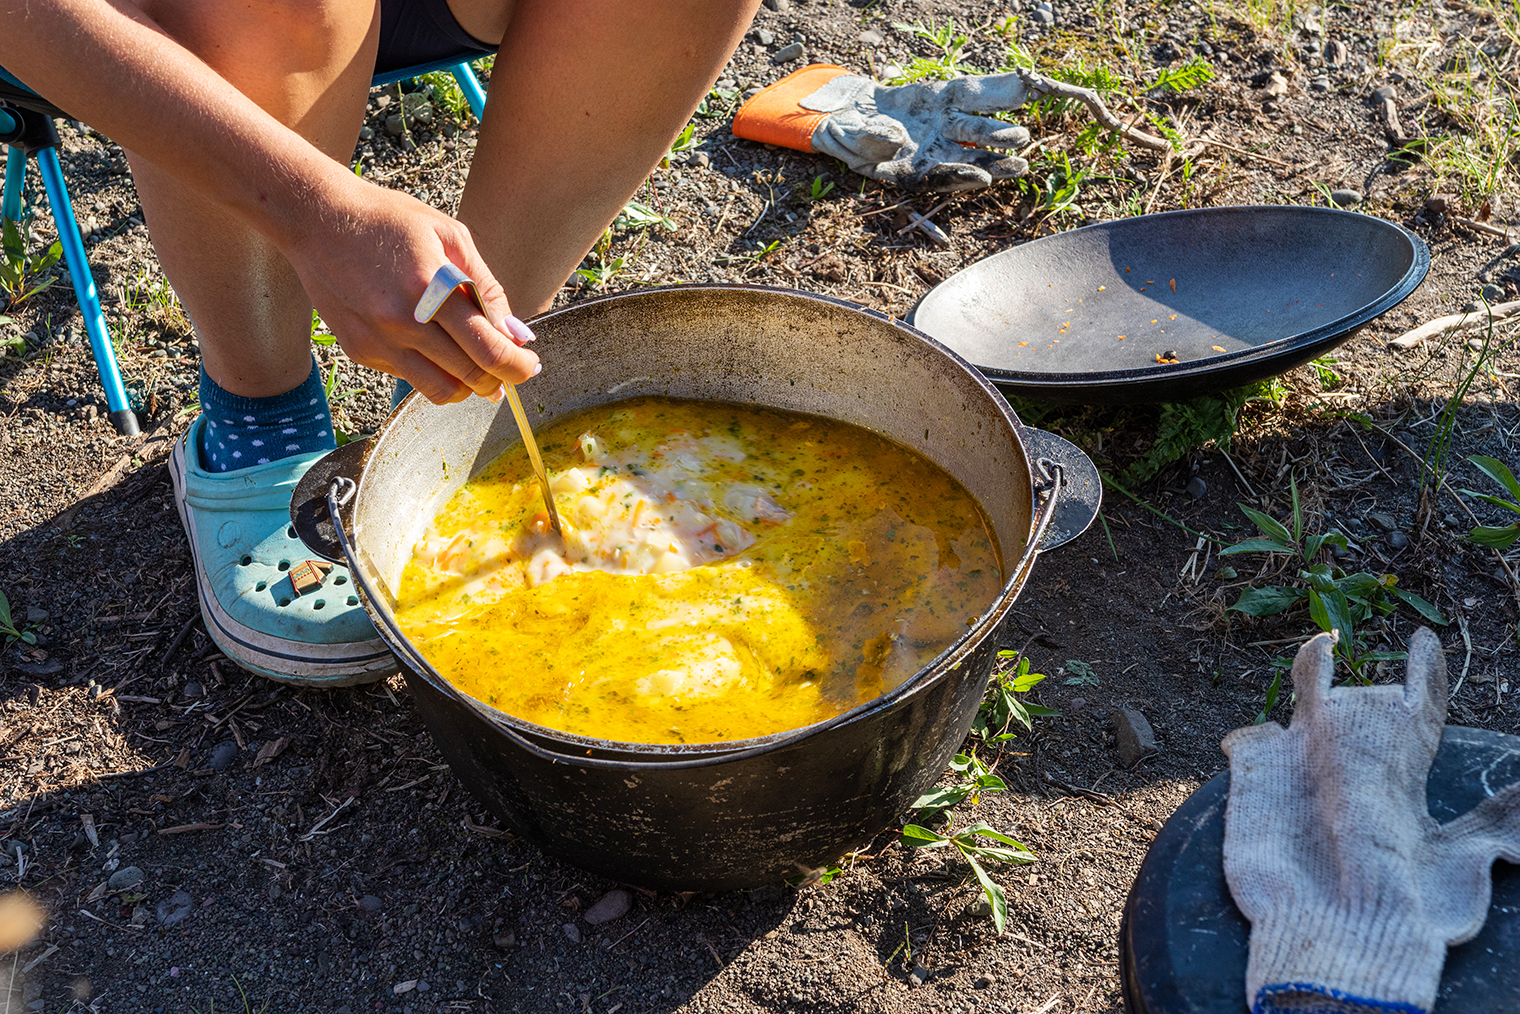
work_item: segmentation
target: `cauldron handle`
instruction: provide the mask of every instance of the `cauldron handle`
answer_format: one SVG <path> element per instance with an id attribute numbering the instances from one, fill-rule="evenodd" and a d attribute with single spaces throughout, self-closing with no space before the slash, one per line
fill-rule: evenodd
<path id="1" fill-rule="evenodd" d="M 1082 450 L 1066 439 L 1051 432 L 1020 424 L 1018 433 L 1030 466 L 1031 483 L 1037 485 L 1050 482 L 1050 474 L 1041 464 L 1060 463 L 1063 479 L 1059 503 L 1050 503 L 1048 510 L 1053 518 L 1045 535 L 1032 543 L 1043 553 L 1065 544 L 1083 533 L 1096 518 L 1102 501 L 1102 480 L 1097 468 Z"/>

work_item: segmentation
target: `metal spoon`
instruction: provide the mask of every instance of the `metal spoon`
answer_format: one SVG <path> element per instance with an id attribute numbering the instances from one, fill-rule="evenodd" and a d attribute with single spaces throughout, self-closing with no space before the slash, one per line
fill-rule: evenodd
<path id="1" fill-rule="evenodd" d="M 466 286 L 475 303 L 483 309 L 483 304 L 474 281 L 453 263 L 446 262 L 435 274 L 414 309 L 414 319 L 419 323 L 429 322 L 452 292 L 460 285 Z M 505 395 L 513 414 L 541 489 L 551 527 L 556 535 L 564 536 L 552 495 L 547 472 L 524 409 L 513 384 L 503 383 Z"/>

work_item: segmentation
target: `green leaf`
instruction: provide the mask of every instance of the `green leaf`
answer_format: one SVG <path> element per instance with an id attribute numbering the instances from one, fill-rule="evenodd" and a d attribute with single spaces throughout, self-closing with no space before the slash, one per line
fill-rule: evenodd
<path id="1" fill-rule="evenodd" d="M 1346 549 L 1348 545 L 1346 538 L 1339 532 L 1333 530 L 1322 534 L 1311 536 L 1305 541 L 1303 553 L 1304 560 L 1312 561 L 1326 544 L 1337 546 L 1342 549 Z"/>
<path id="2" fill-rule="evenodd" d="M 49 248 L 47 252 L 43 257 L 32 269 L 37 272 L 45 271 L 55 265 L 62 258 L 63 252 L 61 241 L 55 241 Z"/>
<path id="3" fill-rule="evenodd" d="M 971 791 L 973 786 L 964 784 L 956 786 L 941 788 L 923 794 L 911 804 L 911 809 L 921 816 L 927 811 L 930 816 L 935 815 L 961 802 Z M 903 834 L 907 834 L 906 827 Z"/>
<path id="4" fill-rule="evenodd" d="M 1291 552 L 1291 548 L 1267 539 L 1248 539 L 1219 551 L 1219 556 L 1251 552 L 1263 552 L 1276 553 Z"/>
<path id="5" fill-rule="evenodd" d="M 1338 652 L 1349 658 L 1354 644 L 1354 632 L 1350 607 L 1345 595 L 1337 588 L 1325 592 L 1313 591 L 1309 592 L 1310 615 L 1323 632 L 1339 632 Z"/>
<path id="6" fill-rule="evenodd" d="M 1001 935 L 1005 932 L 1007 920 L 1007 904 L 1006 897 L 1002 889 L 992 881 L 980 864 L 973 856 L 967 854 L 966 859 L 977 877 L 990 906 L 994 924 L 997 934 Z"/>
<path id="7" fill-rule="evenodd" d="M 1466 494 L 1472 496 L 1496 506 L 1515 512 L 1520 513 L 1520 504 L 1515 503 L 1498 497 L 1466 490 L 1463 490 Z"/>
<path id="8" fill-rule="evenodd" d="M 1027 854 L 1028 850 L 1020 843 L 1005 834 L 994 829 L 984 822 L 979 822 L 968 827 L 961 832 L 962 835 L 973 834 L 979 834 L 1005 843 Z"/>
<path id="9" fill-rule="evenodd" d="M 1296 484 L 1296 477 L 1290 473 L 1290 486 L 1292 507 L 1293 537 L 1293 542 L 1297 544 L 1302 541 L 1303 531 L 1303 524 L 1301 503 Z"/>
<path id="10" fill-rule="evenodd" d="M 1478 526 L 1471 530 L 1466 537 L 1467 540 L 1477 544 L 1506 550 L 1520 538 L 1520 523 L 1502 527 Z"/>
<path id="11" fill-rule="evenodd" d="M 1287 528 L 1268 515 L 1242 504 L 1240 508 L 1256 525 L 1263 535 L 1275 542 L 1284 550 L 1293 551 L 1295 543 Z"/>
<path id="12" fill-rule="evenodd" d="M 1438 625 L 1447 625 L 1448 622 L 1435 606 L 1417 594 L 1393 587 L 1390 590 L 1405 603 L 1413 608 L 1426 619 Z"/>
<path id="13" fill-rule="evenodd" d="M 9 628 L 14 629 L 12 619 L 9 601 L 6 595 L 0 591 L 0 628 Z"/>
<path id="14" fill-rule="evenodd" d="M 1236 603 L 1229 610 L 1240 612 L 1246 615 L 1259 617 L 1279 614 L 1292 606 L 1305 594 L 1304 590 L 1278 586 L 1270 586 L 1262 588 L 1249 588 L 1243 591 Z"/>
<path id="15" fill-rule="evenodd" d="M 909 823 L 902 828 L 902 836 L 905 841 L 917 847 L 941 847 L 950 843 L 950 839 L 919 825 Z"/>
<path id="16" fill-rule="evenodd" d="M 1520 501 L 1520 482 L 1504 463 L 1490 457 L 1474 455 L 1467 459 L 1495 481 L 1506 488 L 1516 499 Z"/>
<path id="17" fill-rule="evenodd" d="M 28 630 L 26 631 L 22 631 L 19 636 L 22 641 L 30 645 L 36 645 L 36 636 L 32 631 Z"/>

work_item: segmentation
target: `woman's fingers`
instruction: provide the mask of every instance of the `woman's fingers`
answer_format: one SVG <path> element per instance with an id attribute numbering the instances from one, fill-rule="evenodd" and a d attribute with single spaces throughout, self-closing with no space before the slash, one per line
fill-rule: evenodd
<path id="1" fill-rule="evenodd" d="M 488 397 L 496 393 L 502 383 L 521 383 L 538 373 L 539 361 L 535 354 L 516 343 L 533 337 L 524 324 L 517 322 L 521 335 L 513 335 L 492 323 L 461 287 L 443 305 L 433 319 L 431 340 L 419 346 L 420 351 L 476 393 Z"/>

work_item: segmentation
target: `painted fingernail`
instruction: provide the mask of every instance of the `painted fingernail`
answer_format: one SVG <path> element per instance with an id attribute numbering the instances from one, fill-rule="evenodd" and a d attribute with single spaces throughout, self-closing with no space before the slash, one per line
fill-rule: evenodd
<path id="1" fill-rule="evenodd" d="M 531 376 L 537 376 L 542 372 L 543 366 L 541 362 L 536 363 L 532 372 Z"/>
<path id="2" fill-rule="evenodd" d="M 499 402 L 504 398 L 504 388 L 499 385 L 497 389 L 487 396 L 488 400 L 494 403 Z"/>
<path id="3" fill-rule="evenodd" d="M 504 325 L 509 334 L 522 346 L 536 340 L 536 336 L 528 325 L 515 316 L 510 315 L 504 318 Z"/>

